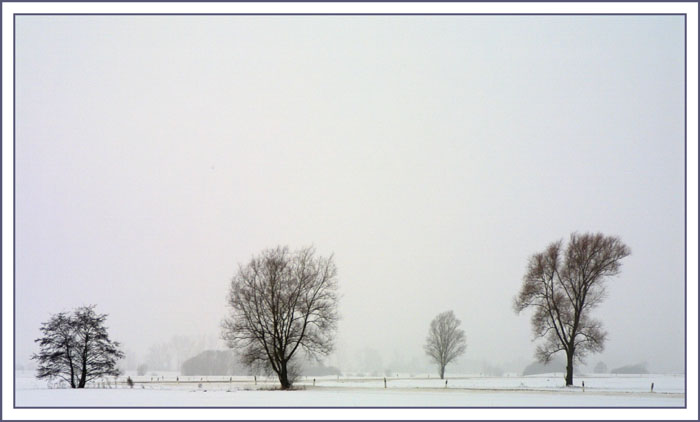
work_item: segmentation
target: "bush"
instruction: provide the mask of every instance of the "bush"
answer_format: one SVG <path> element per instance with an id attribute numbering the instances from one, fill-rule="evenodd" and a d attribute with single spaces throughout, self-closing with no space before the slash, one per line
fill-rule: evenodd
<path id="1" fill-rule="evenodd" d="M 148 366 L 146 364 L 142 364 L 137 367 L 137 374 L 138 376 L 142 376 L 146 374 L 148 370 Z"/>

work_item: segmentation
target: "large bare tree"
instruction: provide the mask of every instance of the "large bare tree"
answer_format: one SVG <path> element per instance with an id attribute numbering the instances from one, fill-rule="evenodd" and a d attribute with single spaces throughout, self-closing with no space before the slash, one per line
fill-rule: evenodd
<path id="1" fill-rule="evenodd" d="M 337 270 L 332 257 L 315 257 L 315 251 L 311 247 L 292 252 L 285 246 L 263 251 L 246 265 L 241 265 L 231 282 L 228 300 L 230 315 L 222 322 L 222 336 L 230 347 L 238 349 L 243 363 L 252 368 L 263 367 L 277 373 L 282 389 L 290 388 L 294 380 L 292 361 L 298 351 L 302 350 L 309 356 L 318 358 L 331 352 L 333 347 L 333 338 L 338 318 L 337 309 Z"/>
<path id="2" fill-rule="evenodd" d="M 455 317 L 454 312 L 450 310 L 442 313 L 438 315 L 432 320 L 424 349 L 426 353 L 437 366 L 439 371 L 440 378 L 444 380 L 445 367 L 452 361 L 461 355 L 466 351 L 466 337 L 464 331 L 459 328 L 461 321 Z"/>
<path id="3" fill-rule="evenodd" d="M 38 362 L 37 378 L 58 379 L 64 380 L 73 388 L 84 388 L 88 382 L 102 377 L 119 375 L 119 371 L 116 365 L 118 360 L 125 356 L 119 348 L 119 343 L 109 339 L 105 322 L 108 315 L 95 313 L 95 305 L 78 307 L 73 313 L 62 312 L 51 316 L 48 322 L 43 323 L 40 329 L 43 336 L 35 340 L 39 345 L 40 351 L 31 357 Z"/>
<path id="4" fill-rule="evenodd" d="M 536 356 L 542 363 L 547 363 L 556 352 L 564 351 L 567 357 L 566 386 L 573 385 L 573 368 L 575 360 L 581 362 L 588 353 L 602 351 L 607 334 L 602 328 L 602 323 L 591 316 L 591 311 L 605 298 L 605 282 L 609 278 L 620 273 L 621 260 L 630 254 L 630 249 L 618 237 L 587 233 L 583 234 L 572 233 L 565 249 L 561 240 L 550 244 L 545 251 L 535 254 L 530 258 L 520 291 L 514 301 L 514 309 L 518 313 L 528 308 L 533 308 L 534 312 L 531 319 L 535 339 L 543 338 L 544 342 L 537 347 Z"/>

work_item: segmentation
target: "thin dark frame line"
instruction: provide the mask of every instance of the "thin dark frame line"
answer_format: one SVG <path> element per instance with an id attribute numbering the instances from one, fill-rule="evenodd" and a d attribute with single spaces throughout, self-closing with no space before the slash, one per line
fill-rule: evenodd
<path id="1" fill-rule="evenodd" d="M 247 0 L 247 2 L 264 4 L 277 2 L 288 3 L 299 3 L 299 0 Z M 496 4 L 503 3 L 537 3 L 531 0 L 490 0 L 487 2 Z M 354 3 L 369 4 L 376 2 L 372 0 L 331 0 L 330 3 Z M 658 0 L 617 0 L 614 2 L 629 3 L 658 3 Z M 139 0 L 105 0 L 98 3 L 143 3 Z M 385 0 L 382 2 L 393 3 L 412 3 L 425 2 L 425 0 Z M 45 2 L 45 0 L 6 0 L 5 3 L 34 3 Z M 571 0 L 564 3 L 584 4 L 589 3 L 600 3 L 600 0 Z M 191 2 L 191 0 L 153 0 L 150 2 L 161 3 L 170 3 Z M 457 0 L 443 0 L 440 2 L 453 3 L 468 3 L 471 1 Z M 235 3 L 235 1 L 225 0 L 210 0 L 207 2 L 218 3 Z M 308 0 L 305 2 L 316 3 L 329 3 L 329 0 Z M 696 0 L 677 0 L 674 2 L 683 3 L 696 3 Z M 72 2 L 81 3 L 95 2 L 92 0 L 75 0 Z M 544 0 L 545 3 L 562 3 L 558 0 Z M 57 2 L 60 0 L 51 0 Z"/>
<path id="2" fill-rule="evenodd" d="M 16 407 L 16 409 L 66 409 L 70 410 L 83 409 L 98 409 L 102 410 L 109 409 L 156 409 L 160 410 L 165 409 L 306 409 L 395 409 L 487 409 L 497 409 L 501 410 L 510 409 L 527 409 L 531 410 L 564 409 L 579 409 L 583 410 L 592 409 L 600 409 L 604 410 L 611 409 L 670 409 L 677 410 L 686 408 L 678 406 L 645 406 L 625 407 L 621 406 L 601 407 L 585 407 L 575 408 L 563 406 L 541 407 L 535 406 L 519 407 L 497 406 L 461 407 L 452 406 L 448 407 L 422 407 L 414 406 L 410 407 L 390 406 L 370 406 L 366 407 L 354 406 L 297 406 L 293 407 L 279 406 L 256 407 L 252 406 L 206 406 L 202 407 L 192 406 L 171 407 L 161 406 L 128 406 L 120 407 L 98 406 L 72 406 L 68 407 L 28 406 Z"/>
<path id="3" fill-rule="evenodd" d="M 247 0 L 247 2 L 264 4 L 277 2 L 288 3 L 299 3 L 299 0 Z M 531 0 L 490 0 L 487 2 L 496 4 L 503 3 L 537 3 Z M 372 0 L 331 0 L 330 3 L 354 3 L 369 4 L 376 2 Z M 658 0 L 617 0 L 614 2 L 629 3 L 658 3 Z M 139 0 L 105 0 L 98 3 L 143 3 Z M 393 3 L 412 3 L 425 2 L 425 0 L 385 0 L 382 2 Z M 6 0 L 5 3 L 34 3 L 45 2 L 45 0 Z M 584 4 L 589 3 L 600 3 L 600 0 L 571 0 L 564 3 Z M 161 3 L 170 3 L 191 2 L 191 0 L 153 0 L 150 2 Z M 471 1 L 457 0 L 443 0 L 440 2 L 453 3 L 468 3 Z M 225 0 L 210 0 L 207 2 L 218 3 L 235 3 L 235 1 Z M 329 3 L 329 0 L 308 0 L 305 2 L 316 3 Z M 683 3 L 696 3 L 696 0 L 677 0 L 674 2 Z M 75 0 L 72 2 L 81 3 L 95 2 L 92 0 Z M 547 3 L 562 3 L 558 0 L 543 0 Z M 52 0 L 58 2 L 60 0 Z"/>
<path id="4" fill-rule="evenodd" d="M 16 405 L 16 374 L 15 372 L 17 355 L 16 350 L 16 304 L 16 214 L 16 129 L 17 125 L 16 108 L 16 26 L 16 15 L 13 15 L 13 42 L 12 46 L 13 64 L 13 149 L 12 153 L 13 167 L 13 232 L 13 285 L 13 372 L 13 409 Z"/>
<path id="5" fill-rule="evenodd" d="M 320 13 L 265 13 L 261 12 L 257 13 L 163 13 L 159 12 L 147 13 L 103 13 L 15 13 L 14 16 L 375 16 L 379 17 L 384 16 L 686 16 L 686 13 L 543 13 L 445 13 L 342 13 L 338 12 Z"/>
<path id="6" fill-rule="evenodd" d="M 687 13 L 13 13 L 13 20 L 13 181 L 13 353 L 13 409 L 19 409 L 687 409 L 687 264 L 687 102 Z M 16 406 L 16 346 L 16 255 L 15 251 L 16 235 L 16 30 L 16 16 L 376 16 L 380 17 L 385 16 L 684 16 L 684 172 L 684 243 L 685 251 L 684 282 L 685 310 L 684 333 L 684 403 L 683 407 L 669 406 L 631 407 L 619 406 L 597 407 L 577 407 L 565 406 L 547 407 L 535 406 L 517 407 L 503 406 L 473 407 L 422 407 L 376 406 L 365 407 L 353 406 L 346 407 L 332 406 L 325 407 L 305 406 L 269 406 L 265 407 L 245 406 L 238 407 L 218 406 L 168 407 L 164 406 L 146 407 L 131 407 L 127 406 L 115 407 L 104 406 L 94 407 L 48 407 Z M 0 383 L 0 421 L 2 417 L 2 398 L 1 393 L 2 383 Z M 2 336 L 0 336 L 0 357 L 2 354 Z M 1 14 L 0 10 L 0 42 L 1 40 Z M 0 179 L 2 165 L 0 151 Z M 11 1 L 11 3 L 24 3 L 24 1 Z M 682 1 L 693 2 L 692 0 L 680 0 Z M 3 372 L 0 366 L 0 377 Z M 0 288 L 0 304 L 2 293 Z M 217 2 L 226 0 L 213 0 Z M 127 1 L 125 3 L 138 3 Z M 0 325 L 2 320 L 0 312 Z M 2 247 L 0 241 L 0 252 Z M 645 0 L 651 2 L 655 0 Z"/>
<path id="7" fill-rule="evenodd" d="M 0 281 L 2 278 L 1 274 L 2 266 L 1 262 L 3 255 L 2 243 L 3 235 L 3 206 L 0 205 Z M 3 192 L 2 184 L 3 160 L 3 149 L 0 143 L 0 204 L 2 204 Z M 2 283 L 0 283 L 0 357 L 2 354 L 2 314 L 1 310 L 2 298 Z M 3 408 L 2 403 L 2 366 L 0 363 L 0 420 L 3 420 L 2 415 Z M 0 10 L 0 54 L 1 56 L 3 39 L 2 34 L 2 13 Z M 0 98 L 0 138 L 1 140 L 3 103 L 2 98 Z M 3 66 L 0 64 L 0 86 L 2 86 L 3 78 Z M 13 105 L 15 96 L 14 87 L 14 73 L 13 76 Z M 13 249 L 14 247 L 14 227 L 13 229 Z M 15 379 L 13 375 L 13 388 L 14 390 Z M 13 61 L 13 73 L 14 71 L 14 59 Z M 13 144 L 15 137 L 13 132 Z M 15 278 L 13 274 L 13 286 Z M 13 227 L 14 225 L 14 214 L 13 216 Z M 13 198 L 13 207 L 15 202 Z M 13 352 L 13 361 L 15 357 Z M 13 363 L 13 372 L 15 364 Z M 13 399 L 13 406 L 15 404 Z M 13 130 L 14 132 L 14 123 Z M 13 182 L 14 184 L 14 175 Z M 13 193 L 14 196 L 14 188 Z"/>
<path id="8" fill-rule="evenodd" d="M 687 223 L 687 166 L 688 159 L 687 148 L 687 129 L 688 125 L 687 110 L 687 77 L 688 69 L 687 54 L 688 48 L 687 25 L 687 15 L 684 18 L 684 141 L 684 208 L 684 274 L 685 281 L 684 286 L 684 326 L 684 341 L 685 345 L 684 352 L 684 364 L 685 372 L 684 387 L 685 393 L 684 402 L 686 409 L 688 399 L 687 395 L 688 387 L 687 373 L 688 347 L 688 327 L 688 315 L 687 276 Z"/>

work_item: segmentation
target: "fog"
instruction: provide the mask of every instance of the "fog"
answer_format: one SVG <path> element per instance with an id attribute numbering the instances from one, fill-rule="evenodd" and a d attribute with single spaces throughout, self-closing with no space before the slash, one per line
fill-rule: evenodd
<path id="1" fill-rule="evenodd" d="M 620 237 L 632 250 L 619 276 L 608 281 L 608 298 L 594 312 L 609 333 L 605 351 L 587 358 L 590 369 L 601 360 L 610 368 L 645 362 L 650 372 L 683 372 L 685 316 L 684 230 L 684 21 L 682 16 L 20 16 L 16 17 L 15 260 L 15 347 L 17 364 L 28 365 L 42 321 L 54 313 L 90 303 L 106 314 L 111 336 L 123 344 L 130 367 L 146 361 L 150 352 L 178 337 L 194 345 L 189 353 L 225 347 L 219 338 L 230 280 L 239 266 L 266 247 L 315 245 L 318 255 L 335 254 L 341 293 L 336 351 L 324 361 L 345 371 L 433 370 L 422 349 L 432 317 L 453 309 L 467 335 L 467 352 L 453 367 L 478 372 L 490 366 L 518 373 L 535 360 L 529 311 L 517 316 L 512 307 L 530 256 L 573 232 L 599 232 Z"/>

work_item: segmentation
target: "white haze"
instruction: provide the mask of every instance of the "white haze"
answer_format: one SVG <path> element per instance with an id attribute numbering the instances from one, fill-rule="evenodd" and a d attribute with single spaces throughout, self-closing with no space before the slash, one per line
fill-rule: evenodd
<path id="1" fill-rule="evenodd" d="M 529 256 L 576 230 L 618 235 L 633 249 L 618 278 L 610 280 L 607 299 L 595 312 L 610 334 L 604 353 L 589 357 L 590 367 L 603 360 L 609 368 L 643 362 L 654 372 L 684 372 L 684 22 L 682 16 L 159 16 L 20 16 L 16 18 L 16 242 L 15 315 L 17 363 L 27 365 L 40 324 L 53 313 L 90 303 L 109 315 L 110 334 L 129 352 L 133 365 L 144 361 L 151 347 L 179 336 L 196 340 L 201 348 L 223 347 L 217 340 L 230 278 L 241 264 L 265 247 L 315 245 L 319 254 L 335 253 L 342 295 L 336 353 L 326 361 L 347 371 L 405 366 L 430 368 L 422 348 L 431 318 L 452 308 L 466 330 L 468 349 L 461 361 L 467 369 L 487 363 L 518 372 L 535 358 L 528 314 L 516 315 L 511 308 Z"/>

